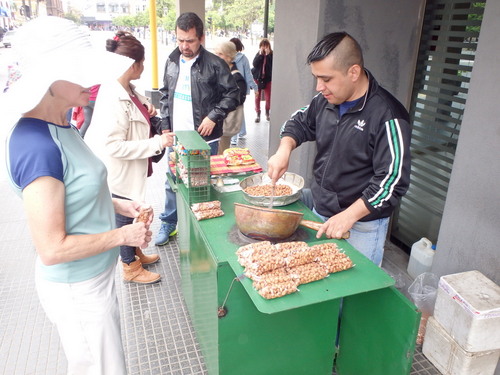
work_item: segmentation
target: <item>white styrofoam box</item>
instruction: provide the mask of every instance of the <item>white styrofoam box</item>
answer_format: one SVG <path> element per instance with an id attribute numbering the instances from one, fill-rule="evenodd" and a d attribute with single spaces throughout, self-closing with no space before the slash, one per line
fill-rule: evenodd
<path id="1" fill-rule="evenodd" d="M 434 311 L 434 317 L 464 350 L 470 352 L 476 352 L 500 349 L 500 287 L 477 270 L 443 276 L 440 278 Z"/>
<path id="2" fill-rule="evenodd" d="M 500 350 L 494 350 L 478 352 L 468 352 L 462 349 L 436 320 L 432 315 L 427 322 L 426 333 L 422 349 L 422 352 L 433 365 L 444 375 L 490 375 L 494 374 L 500 355 Z"/>

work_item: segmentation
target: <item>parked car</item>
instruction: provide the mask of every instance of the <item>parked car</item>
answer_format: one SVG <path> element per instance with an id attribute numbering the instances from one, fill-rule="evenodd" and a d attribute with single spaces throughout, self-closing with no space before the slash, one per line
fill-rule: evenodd
<path id="1" fill-rule="evenodd" d="M 2 39 L 2 44 L 3 42 L 4 47 L 11 47 L 12 39 L 13 35 L 14 37 L 15 32 L 14 30 L 10 30 L 5 33 Z"/>

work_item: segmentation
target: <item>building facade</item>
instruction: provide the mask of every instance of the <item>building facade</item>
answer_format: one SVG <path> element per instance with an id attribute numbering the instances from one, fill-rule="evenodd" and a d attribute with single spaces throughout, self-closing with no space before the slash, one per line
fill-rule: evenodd
<path id="1" fill-rule="evenodd" d="M 134 15 L 146 11 L 150 3 L 146 0 L 92 0 L 90 1 L 82 1 L 79 3 L 72 2 L 73 6 L 77 6 L 82 13 L 82 22 L 84 23 L 92 29 L 102 29 L 107 30 L 111 28 L 112 20 L 116 17 L 128 15 Z"/>

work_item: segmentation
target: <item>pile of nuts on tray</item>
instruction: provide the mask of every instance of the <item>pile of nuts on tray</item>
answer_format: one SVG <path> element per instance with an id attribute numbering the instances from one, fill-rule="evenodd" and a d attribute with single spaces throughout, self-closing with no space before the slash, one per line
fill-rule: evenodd
<path id="1" fill-rule="evenodd" d="M 349 257 L 339 249 L 335 243 L 325 243 L 309 246 L 304 242 L 299 241 L 274 244 L 268 241 L 263 241 L 240 247 L 237 251 L 238 260 L 245 270 L 245 275 L 253 281 L 253 286 L 263 298 L 270 299 L 279 297 L 296 292 L 299 285 L 322 279 L 333 273 L 352 268 L 353 264 Z"/>
<path id="2" fill-rule="evenodd" d="M 273 191 L 271 183 L 266 185 L 260 185 L 248 186 L 243 191 L 249 195 L 256 196 L 273 196 Z M 291 195 L 293 192 L 292 188 L 288 185 L 284 184 L 275 184 L 274 196 L 280 196 Z"/>
<path id="3" fill-rule="evenodd" d="M 221 208 L 221 202 L 217 200 L 215 201 L 204 202 L 196 203 L 192 203 L 191 208 L 195 216 L 198 221 L 217 217 L 225 215 Z"/>

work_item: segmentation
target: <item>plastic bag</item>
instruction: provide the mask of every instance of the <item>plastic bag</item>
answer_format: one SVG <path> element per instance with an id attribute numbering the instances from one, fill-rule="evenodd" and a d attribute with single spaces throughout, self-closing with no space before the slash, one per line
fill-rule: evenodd
<path id="1" fill-rule="evenodd" d="M 428 317 L 433 314 L 437 295 L 437 291 L 439 279 L 435 274 L 426 272 L 417 276 L 417 277 L 409 287 L 408 292 L 412 298 L 415 304 L 422 314 L 416 342 L 420 345 L 423 343 L 426 327 Z"/>
<path id="2" fill-rule="evenodd" d="M 408 291 L 413 300 L 415 304 L 423 314 L 432 315 L 434 310 L 435 301 L 436 301 L 439 278 L 433 273 L 426 272 L 417 276 L 417 277 L 409 287 Z"/>

